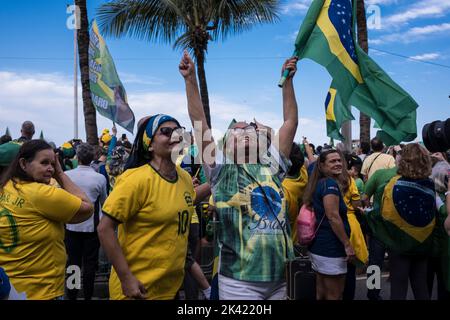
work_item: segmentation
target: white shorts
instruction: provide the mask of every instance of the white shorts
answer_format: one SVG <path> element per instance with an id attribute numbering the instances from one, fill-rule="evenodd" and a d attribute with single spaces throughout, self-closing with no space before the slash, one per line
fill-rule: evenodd
<path id="1" fill-rule="evenodd" d="M 318 273 L 326 275 L 342 275 L 347 273 L 347 262 L 345 257 L 334 258 L 326 257 L 309 253 L 312 265 L 312 269 Z"/>
<path id="2" fill-rule="evenodd" d="M 219 300 L 286 300 L 286 281 L 272 282 L 250 282 L 232 279 L 219 274 L 218 278 L 219 296 Z"/>

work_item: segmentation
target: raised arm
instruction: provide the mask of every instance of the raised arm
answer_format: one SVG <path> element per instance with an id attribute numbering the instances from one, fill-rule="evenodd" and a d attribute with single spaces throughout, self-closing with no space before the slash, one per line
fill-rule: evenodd
<path id="1" fill-rule="evenodd" d="M 199 145 L 201 141 L 201 150 L 200 154 L 202 162 L 211 165 L 214 163 L 208 163 L 204 158 L 205 150 L 212 148 L 211 155 L 215 159 L 215 145 L 209 146 L 214 143 L 211 133 L 211 131 L 207 123 L 206 118 L 201 100 L 195 69 L 194 63 L 187 51 L 185 51 L 179 66 L 179 70 L 185 81 L 188 106 L 188 112 L 192 125 L 193 125 L 195 138 Z"/>
<path id="2" fill-rule="evenodd" d="M 289 75 L 284 85 L 282 90 L 283 102 L 283 112 L 284 122 L 279 131 L 278 142 L 279 140 L 279 150 L 285 157 L 289 157 L 292 145 L 296 132 L 298 124 L 298 111 L 293 84 L 293 77 L 297 69 L 296 64 L 298 60 L 297 56 L 287 60 L 284 64 L 282 68 L 282 74 L 286 68 L 292 70 Z"/>

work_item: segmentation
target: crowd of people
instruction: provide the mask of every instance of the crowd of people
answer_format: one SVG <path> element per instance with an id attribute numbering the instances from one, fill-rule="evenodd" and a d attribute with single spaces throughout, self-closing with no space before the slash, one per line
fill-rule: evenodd
<path id="1" fill-rule="evenodd" d="M 0 299 L 77 299 L 79 289 L 66 287 L 66 266 L 76 265 L 82 269 L 83 299 L 92 300 L 100 247 L 112 265 L 109 281 L 109 299 L 178 299 L 181 287 L 187 299 L 198 299 L 200 290 L 204 298 L 217 297 L 222 300 L 286 300 L 286 263 L 306 253 L 316 277 L 315 293 L 318 300 L 354 300 L 357 274 L 374 265 L 384 270 L 388 258 L 392 300 L 406 300 L 409 282 L 416 299 L 430 300 L 436 276 L 439 300 L 450 300 L 450 186 L 448 182 L 450 167 L 446 153 L 431 153 L 418 143 L 386 147 L 378 137 L 350 152 L 340 144 L 315 147 L 305 138 L 299 143 L 294 142 L 298 124 L 298 109 L 293 84 L 297 58 L 287 59 L 281 71 L 289 69 L 290 73 L 282 90 L 283 123 L 277 132 L 262 124 L 232 121 L 224 137 L 216 143 L 212 138 L 201 100 L 193 61 L 185 52 L 178 67 L 185 82 L 188 111 L 194 130 L 190 135 L 178 120 L 171 115 L 157 114 L 140 119 L 134 143 L 129 142 L 125 134 L 118 140 L 116 128 L 102 130 L 97 147 L 74 139 L 57 148 L 54 144 L 33 138 L 35 126 L 29 120 L 23 123 L 20 138 L 14 140 L 7 136 L 0 137 Z M 208 281 L 199 264 L 199 248 L 203 241 L 212 241 L 218 261 L 218 281 Z M 301 245 L 301 229 L 297 229 L 298 213 L 305 208 L 315 213 L 316 223 L 314 238 L 306 247 Z M 367 299 L 381 300 L 380 288 L 367 289 Z M 205 227 L 206 221 L 214 222 L 214 228 Z"/>

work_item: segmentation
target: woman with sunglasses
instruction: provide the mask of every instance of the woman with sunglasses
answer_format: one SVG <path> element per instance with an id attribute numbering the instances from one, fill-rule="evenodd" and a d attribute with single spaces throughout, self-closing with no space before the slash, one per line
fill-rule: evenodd
<path id="1" fill-rule="evenodd" d="M 158 114 L 141 121 L 133 147 L 124 172 L 117 181 L 114 189 L 103 206 L 104 215 L 98 228 L 101 244 L 113 266 L 109 282 L 110 298 L 115 300 L 120 299 L 174 299 L 183 281 L 190 219 L 194 209 L 194 198 L 201 199 L 205 194 L 205 186 L 198 187 L 195 194 L 190 175 L 175 164 L 176 156 L 182 147 L 183 130 L 178 121 L 170 116 Z M 118 236 L 113 232 L 118 225 Z"/>
<path id="2" fill-rule="evenodd" d="M 199 146 L 205 172 L 211 186 L 219 223 L 218 241 L 220 250 L 220 267 L 218 279 L 219 298 L 223 300 L 235 299 L 242 300 L 278 300 L 286 298 L 285 265 L 287 259 L 293 257 L 293 250 L 288 223 L 286 200 L 281 184 L 289 166 L 289 157 L 298 122 L 298 115 L 292 79 L 296 69 L 297 58 L 292 58 L 286 61 L 282 69 L 292 70 L 283 88 L 283 111 L 284 121 L 277 136 L 273 135 L 269 129 L 257 123 L 251 124 L 233 121 L 224 139 L 222 152 L 216 152 L 214 141 L 201 138 L 211 136 L 200 97 L 195 71 L 195 65 L 186 51 L 179 66 L 180 73 L 185 80 L 189 114 L 195 130 L 196 141 L 202 142 Z"/>

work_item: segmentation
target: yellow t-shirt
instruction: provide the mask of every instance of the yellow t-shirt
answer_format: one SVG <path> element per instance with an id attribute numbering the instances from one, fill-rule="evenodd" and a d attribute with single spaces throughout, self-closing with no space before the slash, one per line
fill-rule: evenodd
<path id="1" fill-rule="evenodd" d="M 296 178 L 285 178 L 282 183 L 283 188 L 285 193 L 285 197 L 288 205 L 288 209 L 289 221 L 291 229 L 291 237 L 294 244 L 297 243 L 297 231 L 296 222 L 298 214 L 302 204 L 302 200 L 303 196 L 308 180 L 308 176 L 306 167 L 302 166 L 300 170 L 299 176 Z"/>
<path id="2" fill-rule="evenodd" d="M 28 299 L 38 300 L 51 299 L 64 295 L 64 285 L 66 261 L 66 252 L 64 244 L 64 224 L 71 220 L 81 206 L 81 199 L 62 189 L 40 183 L 21 183 L 16 185 L 19 190 L 14 188 L 13 184 L 10 180 L 0 192 L 0 266 L 4 268 L 16 290 L 20 293 L 25 292 Z"/>
<path id="3" fill-rule="evenodd" d="M 347 216 L 351 231 L 350 238 L 350 242 L 355 252 L 356 257 L 359 262 L 363 264 L 366 264 L 368 260 L 368 251 L 363 232 L 355 214 L 355 209 L 352 205 L 352 201 L 359 201 L 361 198 L 354 178 L 350 178 L 350 184 L 349 189 L 344 196 L 344 201 L 347 207 Z"/>
<path id="4" fill-rule="evenodd" d="M 170 182 L 163 178 L 149 165 L 144 165 L 138 168 L 127 170 L 117 180 L 115 187 L 103 206 L 104 213 L 121 222 L 118 229 L 118 239 L 132 274 L 147 288 L 147 299 L 174 299 L 183 281 L 189 229 L 189 225 L 194 208 L 193 201 L 195 195 L 190 175 L 179 167 L 176 168 L 178 175 L 177 182 Z M 123 295 L 120 281 L 113 267 L 110 278 L 109 285 L 111 299 L 120 300 L 127 298 Z"/>
<path id="5" fill-rule="evenodd" d="M 349 188 L 345 195 L 344 196 L 344 201 L 347 207 L 347 214 L 353 214 L 355 213 L 355 209 L 352 205 L 352 201 L 357 201 L 361 200 L 360 194 L 355 181 L 354 178 L 350 178 L 350 183 Z"/>

